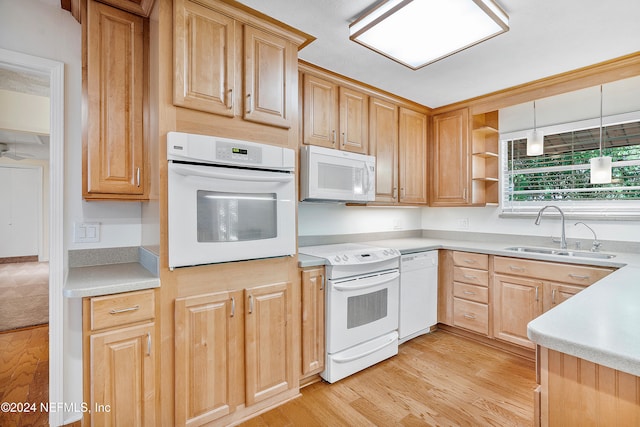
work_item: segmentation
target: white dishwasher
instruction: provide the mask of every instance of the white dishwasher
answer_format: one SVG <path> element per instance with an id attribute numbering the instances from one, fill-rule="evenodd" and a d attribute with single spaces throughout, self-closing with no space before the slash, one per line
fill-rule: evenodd
<path id="1" fill-rule="evenodd" d="M 415 337 L 429 332 L 431 326 L 437 323 L 438 250 L 401 255 L 400 268 L 399 338 L 399 344 Z"/>

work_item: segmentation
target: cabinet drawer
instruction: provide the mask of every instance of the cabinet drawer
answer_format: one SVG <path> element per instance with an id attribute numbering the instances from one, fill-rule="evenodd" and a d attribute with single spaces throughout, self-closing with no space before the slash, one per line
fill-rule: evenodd
<path id="1" fill-rule="evenodd" d="M 496 273 L 500 273 L 530 277 L 572 284 L 589 285 L 601 279 L 611 273 L 613 269 L 549 262 L 528 260 L 515 258 L 501 257 L 494 257 L 494 269 Z"/>
<path id="2" fill-rule="evenodd" d="M 475 302 L 468 301 L 454 297 L 454 325 L 460 327 L 473 331 L 487 335 L 488 333 L 488 305 Z"/>
<path id="3" fill-rule="evenodd" d="M 455 266 L 453 275 L 454 281 L 488 287 L 488 272 L 485 270 L 480 270 L 456 266 Z"/>
<path id="4" fill-rule="evenodd" d="M 91 298 L 90 303 L 90 324 L 91 330 L 95 330 L 113 327 L 141 321 L 153 319 L 155 314 L 154 301 L 154 292 L 151 290 L 118 294 Z"/>
<path id="5" fill-rule="evenodd" d="M 488 304 L 488 288 L 486 287 L 472 285 L 458 282 L 454 282 L 454 292 L 453 290 L 454 297 L 477 302 Z"/>
<path id="6" fill-rule="evenodd" d="M 459 266 L 488 270 L 488 254 L 481 254 L 453 251 L 453 259 L 454 265 Z"/>

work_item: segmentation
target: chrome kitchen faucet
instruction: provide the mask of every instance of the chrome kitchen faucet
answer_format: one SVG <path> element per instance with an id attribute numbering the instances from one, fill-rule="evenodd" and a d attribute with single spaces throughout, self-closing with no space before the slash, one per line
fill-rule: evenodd
<path id="1" fill-rule="evenodd" d="M 553 205 L 549 205 L 542 208 L 538 213 L 537 217 L 535 221 L 535 225 L 539 225 L 541 221 L 542 214 L 546 209 L 551 208 L 557 209 L 561 216 L 561 240 L 560 245 L 561 243 L 561 249 L 566 249 L 567 247 L 566 237 L 565 230 L 565 217 L 563 211 L 557 206 Z"/>

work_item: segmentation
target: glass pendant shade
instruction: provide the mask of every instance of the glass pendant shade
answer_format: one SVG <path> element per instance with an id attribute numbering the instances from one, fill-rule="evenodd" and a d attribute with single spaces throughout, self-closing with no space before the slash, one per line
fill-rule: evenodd
<path id="1" fill-rule="evenodd" d="M 544 136 L 542 131 L 535 129 L 531 133 L 527 138 L 527 156 L 538 156 L 544 154 Z"/>
<path id="2" fill-rule="evenodd" d="M 612 177 L 612 158 L 609 156 L 601 156 L 603 157 L 590 158 L 590 184 L 600 184 L 611 183 Z"/>

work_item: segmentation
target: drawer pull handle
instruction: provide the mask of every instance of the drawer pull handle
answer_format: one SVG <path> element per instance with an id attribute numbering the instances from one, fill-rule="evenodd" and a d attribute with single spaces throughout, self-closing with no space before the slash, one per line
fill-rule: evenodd
<path id="1" fill-rule="evenodd" d="M 113 309 L 108 312 L 112 315 L 114 315 L 119 314 L 127 312 L 135 311 L 140 309 L 140 306 L 138 305 L 132 307 L 121 309 L 115 310 L 117 309 Z"/>
<path id="2" fill-rule="evenodd" d="M 477 317 L 471 314 L 466 314 L 466 313 L 462 316 L 467 319 L 473 320 L 477 319 L 475 318 Z"/>
<path id="3" fill-rule="evenodd" d="M 233 297 L 231 297 L 231 312 L 230 317 L 234 317 L 235 313 L 235 298 Z"/>
<path id="4" fill-rule="evenodd" d="M 470 259 L 464 259 L 463 261 L 466 263 L 471 264 L 475 264 L 476 262 L 476 260 Z"/>
<path id="5" fill-rule="evenodd" d="M 586 280 L 590 278 L 590 276 L 586 275 L 581 275 L 570 273 L 569 276 L 575 279 L 584 280 Z"/>
<path id="6" fill-rule="evenodd" d="M 151 336 L 149 332 L 147 332 L 147 355 L 150 356 L 151 354 L 152 343 L 151 342 Z"/>
<path id="7" fill-rule="evenodd" d="M 476 295 L 476 293 L 474 292 L 465 290 L 465 291 L 462 292 L 466 295 Z"/>
<path id="8" fill-rule="evenodd" d="M 474 280 L 478 279 L 478 277 L 473 275 L 464 274 L 463 277 L 467 279 Z"/>
<path id="9" fill-rule="evenodd" d="M 556 292 L 558 290 L 554 288 L 552 291 L 552 304 L 556 304 Z"/>
<path id="10" fill-rule="evenodd" d="M 509 266 L 510 270 L 515 271 L 520 271 L 524 272 L 525 270 L 525 268 L 511 265 Z"/>

